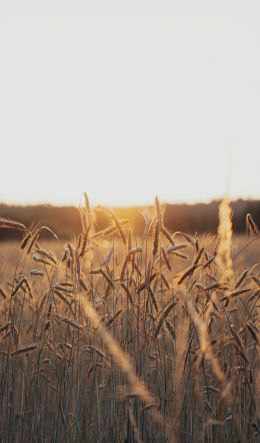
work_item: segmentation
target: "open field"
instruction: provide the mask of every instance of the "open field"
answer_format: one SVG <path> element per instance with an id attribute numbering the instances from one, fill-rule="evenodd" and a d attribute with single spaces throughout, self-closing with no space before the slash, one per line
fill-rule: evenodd
<path id="1" fill-rule="evenodd" d="M 259 315 L 260 273 L 259 236 L 257 228 L 251 219 L 247 219 L 248 235 L 232 238 L 229 207 L 227 201 L 222 204 L 218 237 L 208 234 L 193 237 L 183 232 L 170 233 L 163 225 L 163 211 L 157 199 L 153 212 L 144 212 L 145 228 L 142 236 L 135 237 L 127 220 L 121 220 L 112 212 L 105 211 L 110 218 L 110 226 L 99 232 L 95 232 L 94 213 L 86 200 L 86 207 L 80 211 L 82 227 L 80 236 L 67 243 L 55 239 L 48 241 L 40 239 L 46 227 L 38 227 L 28 231 L 24 226 L 0 219 L 1 227 L 23 231 L 21 242 L 0 242 L 0 405 L 0 439 L 4 442 L 130 442 L 259 442 L 259 384 Z"/>

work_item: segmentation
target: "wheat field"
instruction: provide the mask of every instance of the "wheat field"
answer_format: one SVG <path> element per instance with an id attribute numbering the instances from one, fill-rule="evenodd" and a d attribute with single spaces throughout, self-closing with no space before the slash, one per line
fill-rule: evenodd
<path id="1" fill-rule="evenodd" d="M 217 235 L 193 235 L 183 232 L 169 232 L 164 225 L 164 208 L 156 197 L 154 210 L 144 210 L 145 229 L 141 238 L 134 235 L 128 220 L 119 219 L 115 212 L 102 207 L 91 209 L 86 195 L 85 206 L 79 209 L 82 227 L 80 236 L 67 243 L 60 241 L 48 227 L 39 225 L 30 228 L 9 219 L 0 218 L 0 228 L 21 230 L 21 243 L 3 243 L 0 247 L 0 369 L 1 376 L 0 395 L 0 437 L 2 442 L 130 442 L 206 442 L 259 442 L 260 397 L 259 356 L 259 296 L 260 292 L 259 233 L 251 215 L 245 221 L 247 236 L 240 238 L 232 236 L 231 212 L 228 201 L 224 200 L 219 208 L 219 227 Z M 96 230 L 95 211 L 104 211 L 110 218 L 110 225 L 101 231 Z M 42 240 L 43 231 L 48 231 L 53 240 Z"/>

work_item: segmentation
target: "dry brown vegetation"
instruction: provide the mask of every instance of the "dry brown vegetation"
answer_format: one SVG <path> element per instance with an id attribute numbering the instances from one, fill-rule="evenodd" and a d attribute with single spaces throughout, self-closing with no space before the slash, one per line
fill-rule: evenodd
<path id="1" fill-rule="evenodd" d="M 247 217 L 248 236 L 241 239 L 232 239 L 231 215 L 228 201 L 221 203 L 218 235 L 191 236 L 184 232 L 170 233 L 164 226 L 164 211 L 156 197 L 154 211 L 144 211 L 145 228 L 142 237 L 133 236 L 129 220 L 119 219 L 114 212 L 103 208 L 91 209 L 86 195 L 86 205 L 80 211 L 82 229 L 80 236 L 65 244 L 56 239 L 46 242 L 40 240 L 44 230 L 55 236 L 45 225 L 28 229 L 20 223 L 0 218 L 0 228 L 23 231 L 21 243 L 7 243 L 1 245 L 0 290 L 0 399 L 1 403 L 0 434 L 2 442 L 216 442 L 259 442 L 259 324 L 260 264 L 258 260 L 259 233 L 252 217 Z M 95 211 L 104 211 L 110 219 L 110 226 L 99 232 L 95 231 Z"/>

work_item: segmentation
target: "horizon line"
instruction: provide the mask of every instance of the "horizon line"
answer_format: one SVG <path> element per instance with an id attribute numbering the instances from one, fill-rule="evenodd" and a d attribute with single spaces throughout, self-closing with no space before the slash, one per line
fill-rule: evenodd
<path id="1" fill-rule="evenodd" d="M 59 203 L 48 201 L 41 201 L 37 202 L 31 201 L 26 202 L 4 201 L 0 200 L 0 205 L 12 207 L 28 207 L 47 206 L 63 208 L 66 207 L 72 207 L 77 208 L 84 205 L 79 202 L 77 206 L 75 203 L 70 202 L 64 203 Z M 161 200 L 159 196 L 158 197 L 162 205 L 185 205 L 192 206 L 202 204 L 209 205 L 215 202 L 219 202 L 227 197 L 224 196 L 220 197 L 215 197 L 211 199 L 197 200 L 179 200 L 173 201 L 165 200 Z M 119 209 L 123 208 L 127 209 L 143 207 L 149 207 L 154 205 L 154 199 L 152 202 L 127 204 L 119 204 L 95 203 L 91 204 L 92 207 L 96 207 L 100 206 L 117 208 Z M 260 197 L 246 197 L 238 196 L 236 197 L 230 197 L 229 200 L 231 203 L 236 202 L 241 200 L 246 202 L 249 201 L 260 201 Z M 83 204 L 83 197 L 82 199 L 81 199 Z"/>

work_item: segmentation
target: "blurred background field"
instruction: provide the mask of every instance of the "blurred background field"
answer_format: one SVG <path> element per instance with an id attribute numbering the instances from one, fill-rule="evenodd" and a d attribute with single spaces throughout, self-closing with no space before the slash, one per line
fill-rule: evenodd
<path id="1" fill-rule="evenodd" d="M 0 206 L 0 213 L 2 217 L 7 217 L 21 222 L 28 226 L 34 223 L 41 223 L 46 225 L 53 229 L 60 238 L 69 238 L 80 233 L 80 220 L 78 208 L 71 206 L 66 207 L 47 205 L 21 206 L 8 205 L 2 203 Z M 171 232 L 181 230 L 191 233 L 200 232 L 198 233 L 209 232 L 216 233 L 218 222 L 218 211 L 219 201 L 214 201 L 210 203 L 192 204 L 166 204 L 164 222 Z M 241 200 L 243 199 L 232 202 L 233 216 L 233 230 L 237 233 L 245 233 L 245 221 L 247 213 L 251 213 L 257 224 L 260 225 L 260 200 Z M 141 214 L 143 207 L 125 207 L 123 208 L 115 208 L 115 212 L 122 218 L 126 218 L 130 221 L 134 232 L 139 235 L 143 232 L 144 226 L 144 220 Z M 103 212 L 96 212 L 96 221 L 97 229 L 101 229 L 108 224 L 109 219 Z M 0 240 L 6 238 L 19 238 L 19 233 L 11 230 L 0 230 Z M 50 237 L 47 232 L 46 237 Z M 46 235 L 43 231 L 42 235 Z"/>

